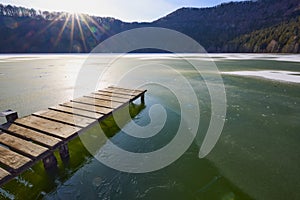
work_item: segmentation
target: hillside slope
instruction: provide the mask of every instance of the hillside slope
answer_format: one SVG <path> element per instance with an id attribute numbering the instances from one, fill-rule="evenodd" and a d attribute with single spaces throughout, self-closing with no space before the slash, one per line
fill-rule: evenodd
<path id="1" fill-rule="evenodd" d="M 274 26 L 260 30 L 252 32 L 248 34 L 243 35 L 231 41 L 226 45 L 224 46 L 222 50 L 228 52 L 243 52 L 266 53 L 300 53 L 300 17 L 299 17 L 282 23 L 276 26 Z"/>
<path id="2" fill-rule="evenodd" d="M 145 27 L 151 26 L 168 28 L 179 31 L 193 38 L 197 41 L 209 52 L 270 52 L 299 53 L 299 32 L 300 0 L 260 0 L 256 1 L 232 2 L 209 8 L 182 8 L 166 16 L 151 23 L 126 23 L 113 18 L 106 18 L 84 15 L 73 15 L 66 13 L 39 11 L 18 7 L 0 5 L 0 52 L 4 53 L 41 52 L 45 53 L 50 52 L 89 52 L 98 44 L 107 38 L 117 33 L 134 28 Z"/>
<path id="3" fill-rule="evenodd" d="M 261 0 L 259 1 L 233 2 L 221 5 L 211 8 L 202 9 L 194 8 L 182 8 L 154 22 L 153 25 L 163 27 L 170 28 L 184 33 L 195 39 L 201 44 L 210 52 L 226 52 L 226 46 L 228 42 L 244 34 L 250 33 L 254 31 L 270 27 L 275 26 L 285 21 L 290 20 L 300 15 L 300 0 Z"/>

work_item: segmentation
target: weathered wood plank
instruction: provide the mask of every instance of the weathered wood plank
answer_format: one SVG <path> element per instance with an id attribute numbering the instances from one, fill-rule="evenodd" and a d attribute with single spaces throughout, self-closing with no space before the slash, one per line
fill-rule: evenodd
<path id="1" fill-rule="evenodd" d="M 108 97 L 110 96 L 108 96 L 97 94 L 88 94 L 90 95 L 85 95 L 85 97 L 89 97 L 98 99 L 103 100 L 117 102 L 122 103 L 126 103 L 130 100 L 128 99 L 120 98 L 112 96 Z"/>
<path id="2" fill-rule="evenodd" d="M 96 119 L 98 119 L 102 117 L 104 115 L 91 111 L 80 110 L 72 107 L 67 107 L 59 105 L 60 106 L 50 107 L 49 109 L 58 111 L 63 112 L 65 112 L 71 114 L 78 115 L 91 118 Z"/>
<path id="3" fill-rule="evenodd" d="M 19 126 L 15 124 L 11 124 L 7 130 L 13 133 L 14 135 L 19 136 L 32 141 L 42 144 L 50 148 L 54 148 L 55 146 L 61 142 L 61 140 L 57 138 L 50 136 L 47 135 L 21 126 Z"/>
<path id="4" fill-rule="evenodd" d="M 41 155 L 47 151 L 48 149 L 39 145 L 35 144 L 8 134 L 7 133 L 3 133 L 1 134 L 0 135 L 0 142 L 5 145 L 23 154 L 25 154 L 31 157 L 37 157 Z"/>
<path id="5" fill-rule="evenodd" d="M 68 102 L 60 105 L 64 106 L 78 109 L 80 109 L 85 110 L 98 113 L 103 114 L 108 114 L 112 112 L 113 110 L 112 108 L 98 107 L 100 106 L 90 105 L 74 102 Z"/>
<path id="6" fill-rule="evenodd" d="M 107 88 L 104 90 L 109 91 L 113 92 L 123 94 L 128 94 L 132 96 L 136 96 L 144 92 L 144 91 L 131 90 L 119 88 Z"/>
<path id="7" fill-rule="evenodd" d="M 41 111 L 33 113 L 33 115 L 38 116 L 40 116 L 48 119 L 53 120 L 64 123 L 78 126 L 82 128 L 86 127 L 96 121 L 94 120 L 96 119 L 92 119 L 84 117 L 66 113 L 61 112 L 53 110 L 43 110 L 45 111 Z"/>
<path id="8" fill-rule="evenodd" d="M 85 103 L 87 104 L 99 106 L 111 108 L 117 108 L 123 104 L 123 103 L 107 101 L 105 100 L 94 99 L 86 97 L 79 97 L 81 98 L 77 98 L 71 101 L 74 102 Z"/>
<path id="9" fill-rule="evenodd" d="M 1 168 L 0 169 L 0 181 L 4 180 L 6 178 L 11 175 L 10 173 L 5 170 Z"/>
<path id="10" fill-rule="evenodd" d="M 73 136 L 75 134 L 80 130 L 80 128 L 57 122 L 52 121 L 47 119 L 39 118 L 41 117 L 33 116 L 32 115 L 26 117 L 20 118 L 15 121 L 15 123 L 19 124 L 36 129 L 40 131 L 43 131 L 57 137 L 64 139 L 66 139 Z"/>
<path id="11" fill-rule="evenodd" d="M 30 162 L 31 162 L 31 159 L 28 158 L 10 150 L 5 148 L 1 146 L 0 147 L 0 163 L 1 163 L 6 166 L 10 168 L 10 169 L 14 171 L 18 170 Z"/>
<path id="12" fill-rule="evenodd" d="M 114 86 L 110 86 L 107 88 L 114 89 L 130 92 L 137 93 L 141 93 L 145 91 L 145 90 L 134 89 L 130 89 L 124 88 Z"/>
<path id="13" fill-rule="evenodd" d="M 126 95 L 132 97 L 137 96 L 134 94 L 129 92 L 119 91 L 113 89 L 107 88 L 99 90 L 99 92 L 104 92 L 111 93 L 112 96 L 117 95 Z"/>
<path id="14" fill-rule="evenodd" d="M 133 98 L 133 96 L 129 95 L 119 94 L 105 91 L 99 90 L 100 91 L 96 91 L 91 94 L 105 95 L 104 96 L 112 97 L 116 97 L 124 99 L 129 100 Z"/>

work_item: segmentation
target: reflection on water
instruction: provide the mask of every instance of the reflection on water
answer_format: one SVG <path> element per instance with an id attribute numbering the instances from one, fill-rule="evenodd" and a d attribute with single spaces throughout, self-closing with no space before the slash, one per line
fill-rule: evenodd
<path id="1" fill-rule="evenodd" d="M 158 64 L 170 65 L 180 71 L 194 88 L 199 101 L 201 115 L 199 131 L 195 141 L 185 153 L 175 162 L 169 166 L 160 170 L 143 174 L 133 174 L 117 171 L 107 167 L 99 162 L 87 151 L 79 138 L 71 142 L 69 146 L 71 159 L 63 164 L 59 159 L 59 168 L 55 171 L 47 172 L 43 169 L 42 162 L 36 165 L 16 179 L 7 184 L 0 190 L 0 198 L 15 199 L 138 199 L 299 199 L 300 157 L 299 135 L 300 125 L 300 85 L 296 83 L 283 82 L 247 76 L 235 76 L 222 74 L 227 96 L 227 114 L 223 131 L 221 137 L 212 152 L 204 159 L 198 159 L 199 149 L 208 125 L 211 113 L 209 93 L 202 78 L 194 74 L 185 61 L 166 55 L 148 55 L 138 54 L 122 58 L 115 63 L 120 66 L 129 68 L 140 63 L 147 63 L 149 72 L 155 68 L 155 76 L 144 76 L 137 74 L 131 79 L 142 79 L 170 81 L 174 80 L 174 76 L 166 70 L 158 71 Z M 18 111 L 22 116 L 68 100 L 73 98 L 76 79 L 85 55 L 74 56 L 60 55 L 40 56 L 34 55 L 28 57 L 22 55 L 14 60 L 14 56 L 0 57 L 0 106 L 1 110 L 11 108 Z M 134 140 L 116 126 L 112 118 L 108 118 L 101 126 L 107 136 L 111 137 L 112 142 L 125 149 L 142 152 L 160 148 L 171 140 L 178 127 L 180 116 L 178 101 L 167 90 L 156 85 L 149 85 L 146 95 L 146 106 L 130 105 L 134 122 L 140 125 L 145 125 L 149 123 L 149 110 L 153 104 L 162 104 L 166 109 L 168 118 L 165 127 L 151 139 L 138 139 Z M 284 62 L 293 56 L 235 54 L 235 55 L 214 54 L 216 64 L 221 72 L 270 70 L 275 71 L 291 71 L 297 74 L 300 72 L 299 63 L 295 58 L 292 62 Z M 97 70 L 101 69 L 109 59 L 103 55 L 91 62 Z M 95 126 L 86 132 L 86 136 L 92 139 L 98 137 L 99 126 Z M 201 55 L 188 55 L 191 59 L 202 60 L 203 64 L 212 59 Z M 101 149 L 101 144 L 105 144 L 106 138 L 103 134 L 102 138 L 95 140 L 96 149 Z M 110 84 L 111 80 L 107 79 L 105 84 Z M 176 85 L 180 90 L 180 83 Z"/>

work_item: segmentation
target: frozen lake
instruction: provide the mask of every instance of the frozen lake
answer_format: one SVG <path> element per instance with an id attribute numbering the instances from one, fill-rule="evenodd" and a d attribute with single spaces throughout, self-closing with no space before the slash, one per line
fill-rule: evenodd
<path id="1" fill-rule="evenodd" d="M 207 55 L 185 54 L 178 55 L 162 54 L 98 55 L 90 57 L 86 54 L 52 54 L 48 55 L 38 54 L 0 55 L 0 110 L 14 109 L 22 116 L 53 106 L 107 85 L 116 84 L 122 79 L 124 87 L 131 87 L 145 80 L 149 84 L 142 86 L 148 90 L 146 97 L 146 106 L 139 109 L 133 119 L 136 124 L 143 125 L 150 123 L 149 110 L 154 105 L 163 105 L 167 114 L 166 124 L 158 135 L 145 139 L 134 139 L 108 122 L 107 134 L 114 135 L 109 139 L 122 148 L 138 152 L 146 152 L 163 147 L 170 142 L 176 133 L 181 116 L 179 104 L 175 94 L 158 84 L 173 85 L 175 91 L 185 91 L 184 85 L 180 81 L 178 74 L 186 79 L 195 93 L 200 110 L 199 128 L 194 142 L 180 158 L 167 167 L 152 172 L 139 174 L 122 172 L 112 169 L 101 163 L 90 154 L 78 138 L 70 144 L 71 158 L 69 163 L 59 163 L 59 170 L 50 175 L 45 172 L 40 163 L 0 189 L 0 196 L 10 199 L 34 199 L 38 198 L 55 199 L 215 199 L 300 199 L 299 191 L 300 185 L 300 134 L 300 55 L 252 54 L 211 54 Z M 210 80 L 215 88 L 221 87 L 220 82 L 214 82 L 216 76 L 221 76 L 226 92 L 226 116 L 220 116 L 225 121 L 222 133 L 215 147 L 205 158 L 199 159 L 198 154 L 211 118 L 211 102 L 205 79 Z M 198 72 L 188 61 L 197 64 L 199 68 L 206 66 L 205 70 Z M 216 66 L 220 72 L 210 70 L 210 66 Z M 86 134 L 93 134 L 97 132 L 97 128 L 91 130 Z M 83 84 L 79 81 L 82 77 L 88 84 Z M 192 103 L 189 107 L 194 108 Z"/>

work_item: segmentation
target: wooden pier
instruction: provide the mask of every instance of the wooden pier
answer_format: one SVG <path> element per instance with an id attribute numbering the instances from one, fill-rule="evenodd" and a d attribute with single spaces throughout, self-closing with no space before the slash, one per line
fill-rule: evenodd
<path id="1" fill-rule="evenodd" d="M 115 87 L 109 87 L 90 94 L 50 108 L 46 109 L 18 119 L 17 113 L 9 110 L 1 113 L 7 118 L 7 123 L 0 126 L 0 185 L 2 185 L 20 174 L 31 167 L 37 162 L 42 160 L 46 169 L 57 166 L 57 159 L 52 152 L 58 149 L 62 160 L 69 158 L 68 142 L 75 138 L 89 127 L 105 119 L 118 109 L 126 105 L 140 97 L 143 104 L 146 90 L 134 90 Z"/>

